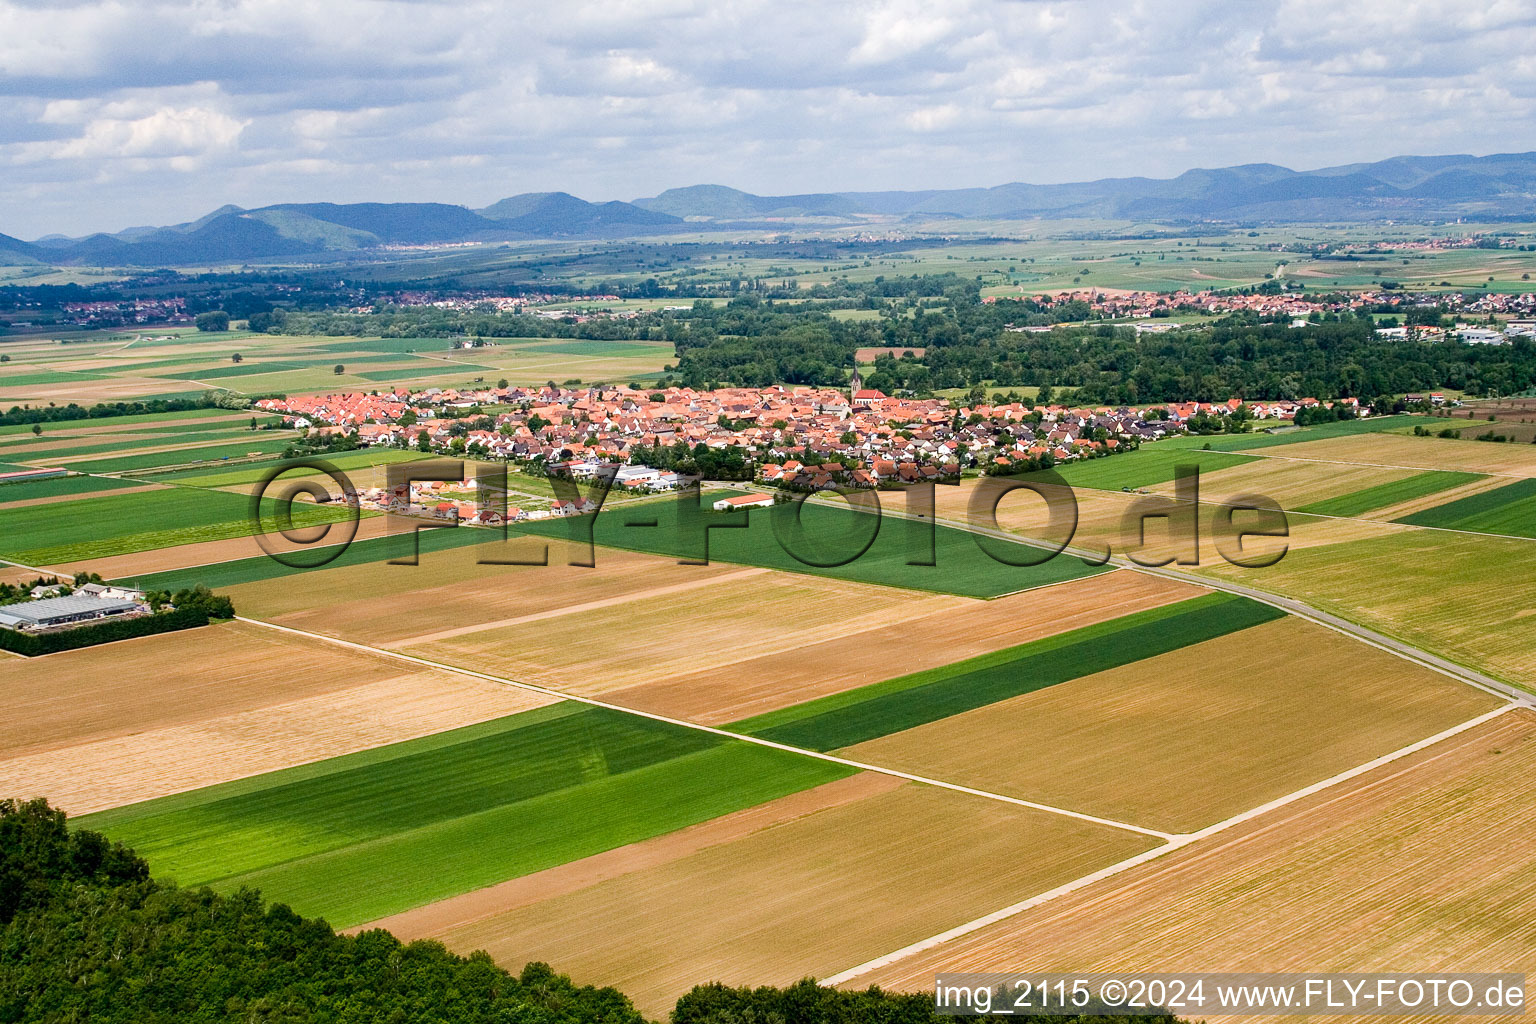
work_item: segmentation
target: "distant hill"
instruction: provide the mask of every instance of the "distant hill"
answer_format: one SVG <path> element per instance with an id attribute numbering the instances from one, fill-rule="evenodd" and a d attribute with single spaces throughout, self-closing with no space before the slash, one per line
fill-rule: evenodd
<path id="1" fill-rule="evenodd" d="M 1359 220 L 1383 218 L 1536 217 L 1536 152 L 1485 156 L 1398 157 L 1383 161 L 1299 172 L 1273 164 L 1254 164 L 1215 169 L 1194 169 L 1171 179 L 1120 178 L 1052 185 L 1012 183 L 991 188 L 762 196 L 716 185 L 671 189 L 653 198 L 634 200 L 638 206 L 698 221 L 739 221 L 781 217 L 942 217 L 1004 219 L 1095 217 L 1119 219 L 1276 221 Z"/>
<path id="2" fill-rule="evenodd" d="M 185 224 L 70 239 L 51 235 L 31 243 L 0 234 L 0 262 L 140 266 L 167 266 L 234 262 L 369 249 L 376 246 L 572 237 L 626 237 L 693 229 L 700 225 L 766 227 L 784 223 L 852 225 L 882 220 L 915 223 L 937 219 L 1089 218 L 1165 222 L 1213 221 L 1242 223 L 1480 218 L 1536 220 L 1536 153 L 1411 157 L 1298 172 L 1272 163 L 1191 170 L 1170 179 L 1135 177 L 1049 185 L 1015 182 L 994 187 L 939 190 L 757 195 L 721 185 L 693 185 L 632 202 L 589 202 L 562 191 L 516 194 L 479 210 L 439 203 L 292 203 L 247 210 L 230 204 Z"/>
<path id="3" fill-rule="evenodd" d="M 680 218 L 661 212 L 654 212 L 629 203 L 617 201 L 590 203 L 564 192 L 520 193 L 478 211 L 480 216 L 497 222 L 505 228 L 532 236 L 591 234 L 607 234 L 633 227 L 656 227 L 679 224 Z"/>
<path id="4" fill-rule="evenodd" d="M 4 262 L 13 265 L 41 262 L 40 254 L 44 251 L 37 246 L 7 235 L 0 234 L 0 257 L 4 257 Z"/>
<path id="5" fill-rule="evenodd" d="M 868 212 L 855 200 L 847 196 L 828 193 L 778 196 L 758 196 L 721 185 L 698 185 L 668 190 L 655 198 L 635 200 L 635 205 L 648 210 L 683 218 L 742 221 L 765 219 L 816 217 L 846 217 Z"/>

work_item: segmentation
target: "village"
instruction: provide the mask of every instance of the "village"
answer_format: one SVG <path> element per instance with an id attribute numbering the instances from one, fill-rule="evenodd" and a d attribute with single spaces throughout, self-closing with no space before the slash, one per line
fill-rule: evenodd
<path id="1" fill-rule="evenodd" d="M 277 414 L 321 444 L 341 434 L 363 446 L 385 446 L 512 463 L 537 476 L 605 482 L 621 492 L 644 494 L 675 490 L 701 475 L 764 484 L 790 491 L 889 487 L 957 478 L 966 471 L 1006 475 L 1116 454 L 1174 434 L 1219 431 L 1248 420 L 1259 429 L 1287 429 L 1301 410 L 1328 408 L 1346 419 L 1371 413 L 1355 398 L 1266 402 L 1174 403 L 1122 408 L 1035 405 L 1023 399 L 956 404 L 945 398 L 900 398 L 864 387 L 856 370 L 847 389 L 800 387 L 641 390 L 625 385 L 506 387 L 329 394 L 258 400 L 254 408 Z M 366 507 L 490 525 L 500 524 L 502 514 L 485 511 L 463 485 L 417 482 L 409 492 L 369 487 L 355 498 Z M 558 498 L 506 509 L 508 520 L 538 519 L 594 511 L 583 499 Z M 712 456 L 728 469 L 707 473 Z"/>

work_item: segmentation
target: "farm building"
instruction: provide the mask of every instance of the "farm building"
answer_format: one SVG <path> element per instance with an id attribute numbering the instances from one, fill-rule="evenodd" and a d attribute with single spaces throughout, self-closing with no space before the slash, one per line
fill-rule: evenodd
<path id="1" fill-rule="evenodd" d="M 771 507 L 774 503 L 774 498 L 770 495 L 753 494 L 749 495 L 740 495 L 721 499 L 714 502 L 712 507 L 716 511 L 729 511 L 757 507 Z"/>
<path id="2" fill-rule="evenodd" d="M 43 599 L 0 607 L 0 625 L 20 630 L 35 630 L 79 623 L 115 616 L 127 615 L 143 610 L 144 606 L 136 599 L 125 597 L 109 598 L 86 594 L 77 594 L 68 596 Z"/>

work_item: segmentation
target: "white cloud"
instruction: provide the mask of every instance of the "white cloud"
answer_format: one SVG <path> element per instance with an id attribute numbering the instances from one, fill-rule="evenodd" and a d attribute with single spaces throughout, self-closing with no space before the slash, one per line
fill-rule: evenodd
<path id="1" fill-rule="evenodd" d="M 1492 152 L 1536 148 L 1536 61 L 1528 52 L 1536 15 L 1527 1 L 1287 0 L 1271 6 L 1205 0 L 1038 2 L 1027 0 L 871 0 L 835 5 L 813 0 L 575 0 L 558 10 L 484 0 L 427 2 L 384 0 L 82 0 L 73 4 L 0 2 L 0 232 L 29 235 L 188 219 L 227 201 L 249 206 L 288 200 L 428 199 L 479 205 L 516 191 L 561 188 L 592 198 L 632 198 L 677 185 L 712 180 L 758 191 L 940 187 L 1146 174 L 1253 161 L 1316 167 L 1418 151 Z"/>

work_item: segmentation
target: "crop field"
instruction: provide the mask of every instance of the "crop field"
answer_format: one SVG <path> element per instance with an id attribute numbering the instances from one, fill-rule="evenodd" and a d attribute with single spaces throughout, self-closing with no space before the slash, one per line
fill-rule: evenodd
<path id="1" fill-rule="evenodd" d="M 916 672 L 1192 597 L 1202 592 L 1192 586 L 1139 573 L 1116 572 L 1065 583 L 1051 590 L 1050 615 L 1038 615 L 1037 596 L 1022 594 L 950 605 L 898 623 L 880 624 L 855 632 L 846 630 L 834 638 L 743 659 L 734 658 L 724 671 L 711 658 L 708 663 L 605 693 L 605 699 L 624 706 L 717 725 L 864 686 L 895 671 Z"/>
<path id="2" fill-rule="evenodd" d="M 1196 555 L 1202 567 L 1224 562 L 1223 547 L 1249 561 L 1303 548 L 1379 536 L 1407 528 L 1363 521 L 1287 516 L 1287 536 L 1273 538 L 1253 536 L 1244 539 L 1239 553 L 1234 539 L 1223 535 L 1225 507 L 1207 502 L 1194 507 L 1171 504 L 1166 495 L 1142 495 L 1091 489 L 1045 488 L 1045 497 L 1023 488 L 998 495 L 987 481 L 966 480 L 957 487 L 936 488 L 938 519 L 1006 531 L 1042 543 L 1059 545 L 1071 529 L 1071 545 L 1102 560 L 1108 552 L 1118 555 L 1132 554 L 1146 562 Z M 1254 513 L 1233 513 L 1233 525 L 1239 529 L 1255 524 Z M 1176 533 L 1162 513 L 1171 511 L 1178 515 Z M 1066 554 L 1056 560 L 1078 560 L 1076 555 Z"/>
<path id="3" fill-rule="evenodd" d="M 743 571 L 733 566 L 686 566 L 658 556 L 599 549 L 593 568 L 569 565 L 565 549 L 557 543 L 549 545 L 549 565 L 480 565 L 490 552 L 475 544 L 424 554 L 421 566 L 393 565 L 380 561 L 311 571 L 297 580 L 289 576 L 226 588 L 243 611 L 284 625 L 376 644 L 462 627 L 480 627 L 522 617 L 537 621 L 576 609 L 616 608 L 647 595 L 707 590 L 717 580 Z M 470 528 L 459 528 L 458 535 L 471 534 Z"/>
<path id="4" fill-rule="evenodd" d="M 856 760 L 1176 833 L 1194 831 L 1492 710 L 1502 702 L 1481 691 L 1301 619 L 1287 617 L 1078 678 L 838 751 Z"/>
<path id="5" fill-rule="evenodd" d="M 563 965 L 579 983 L 619 984 L 647 1013 L 656 1014 L 699 981 L 699 971 L 728 984 L 788 984 L 808 974 L 823 977 L 1149 848 L 1153 841 L 1143 836 L 977 797 L 908 784 L 759 829 L 731 841 L 644 861 L 644 844 L 635 849 L 636 869 L 536 901 L 525 891 L 475 893 L 431 910 L 434 921 L 424 930 L 407 916 L 389 922 L 407 935 L 428 934 L 463 952 L 484 948 L 503 964 L 538 958 Z M 921 894 L 921 898 L 892 898 L 899 893 Z"/>
<path id="6" fill-rule="evenodd" d="M 247 395 L 346 389 L 359 390 L 401 383 L 448 386 L 504 377 L 520 384 L 539 384 L 551 379 L 626 380 L 654 375 L 676 357 L 670 343 L 583 341 L 559 339 L 499 339 L 476 350 L 453 349 L 454 339 L 292 337 L 241 332 L 202 333 L 172 329 L 150 335 L 140 332 L 114 332 L 97 343 L 60 346 L 47 338 L 9 343 L 6 350 L 14 359 L 0 374 L 0 398 L 19 403 L 94 402 L 221 389 Z"/>
<path id="7" fill-rule="evenodd" d="M 1148 488 L 1173 481 L 1178 466 L 1196 466 L 1202 477 L 1228 467 L 1242 466 L 1253 461 L 1243 456 L 1224 452 L 1166 448 L 1154 443 L 1135 451 L 1061 466 L 1055 471 L 1069 486 L 1116 490 L 1125 489 Z"/>
<path id="8" fill-rule="evenodd" d="M 1476 474 L 1445 471 L 1426 471 L 1299 506 L 1295 511 L 1307 514 L 1343 517 L 1358 517 L 1478 482 L 1486 478 Z"/>
<path id="9" fill-rule="evenodd" d="M 1416 437 L 1393 433 L 1377 433 L 1363 436 L 1338 437 L 1298 443 L 1274 454 L 1289 458 L 1316 460 L 1320 462 L 1394 466 L 1407 469 L 1444 470 L 1523 477 L 1536 477 L 1536 445 L 1497 444 L 1467 440 Z"/>
<path id="10" fill-rule="evenodd" d="M 1536 478 L 1528 478 L 1491 490 L 1461 498 L 1408 515 L 1396 521 L 1407 524 L 1531 538 L 1536 538 Z"/>
<path id="11" fill-rule="evenodd" d="M 113 478 L 83 475 L 73 475 L 49 479 L 0 484 L 0 504 L 10 504 L 15 502 L 77 497 L 86 494 L 140 486 L 138 482 L 121 480 Z"/>
<path id="12" fill-rule="evenodd" d="M 65 467 L 79 472 L 96 473 L 125 473 L 164 467 L 188 465 L 198 463 L 212 463 L 278 453 L 291 445 L 296 434 L 265 432 L 252 434 L 247 440 L 178 448 L 138 454 L 110 455 L 100 454 L 84 459 L 70 459 L 62 462 Z"/>
<path id="13" fill-rule="evenodd" d="M 1246 496 L 1261 496 L 1275 501 L 1283 509 L 1301 511 L 1304 506 L 1353 493 L 1367 488 L 1388 487 L 1412 475 L 1414 471 L 1368 466 L 1341 466 L 1273 458 L 1252 458 L 1239 466 L 1200 473 L 1200 500 L 1205 502 L 1230 503 Z M 1159 493 L 1172 494 L 1175 487 L 1170 483 L 1155 488 Z"/>
<path id="14" fill-rule="evenodd" d="M 528 711 L 472 726 L 89 816 L 81 823 L 131 845 L 183 885 L 210 884 L 224 892 L 249 884 L 299 911 L 345 927 L 642 840 L 852 774 L 841 766 L 619 713 L 565 703 Z"/>
<path id="15" fill-rule="evenodd" d="M 43 795 L 72 813 L 83 813 L 221 782 L 480 721 L 546 703 L 539 695 L 456 675 L 424 670 L 236 621 L 205 627 L 190 634 L 165 634 L 51 655 L 37 662 L 8 658 L 0 661 L 0 786 L 15 796 Z M 125 685 L 125 680 L 154 679 L 154 686 Z"/>
<path id="16" fill-rule="evenodd" d="M 1318 424 L 1294 429 L 1286 428 L 1273 433 L 1260 428 L 1251 433 L 1230 435 L 1188 435 L 1162 440 L 1159 444 L 1185 448 L 1209 448 L 1216 451 L 1239 452 L 1298 444 L 1364 434 L 1377 434 L 1398 428 L 1427 422 L 1423 417 L 1407 415 L 1395 415 Z"/>
<path id="17" fill-rule="evenodd" d="M 437 661 L 468 666 L 581 694 L 601 693 L 711 666 L 724 675 L 732 672 L 735 662 L 791 650 L 956 609 L 965 599 L 754 568 L 735 569 L 648 589 L 611 575 L 629 589 L 620 602 L 601 602 L 565 608 L 555 617 L 505 607 L 495 620 L 484 622 L 484 611 L 465 619 L 440 618 L 434 631 L 423 630 L 422 623 L 396 618 L 386 646 Z M 686 632 L 678 632 L 677 623 L 687 623 Z"/>
<path id="18" fill-rule="evenodd" d="M 210 467 L 179 470 L 154 476 L 154 480 L 190 486 L 212 488 L 236 487 L 257 483 L 275 468 L 289 464 L 280 459 L 255 465 L 221 469 Z M 430 458 L 431 456 L 419 452 L 385 448 L 370 448 L 355 452 L 327 454 L 319 457 L 321 461 L 349 475 L 359 470 Z M 297 470 L 283 473 L 282 480 L 287 481 L 320 472 Z M 353 479 L 354 486 L 365 486 L 357 479 Z"/>
<path id="19" fill-rule="evenodd" d="M 1533 612 L 1528 581 L 1536 574 L 1536 545 L 1526 540 L 1402 528 L 1373 537 L 1311 547 L 1294 547 L 1278 564 L 1257 570 L 1223 564 L 1205 564 L 1200 573 L 1252 584 L 1271 592 L 1293 597 L 1510 682 L 1527 687 L 1536 675 L 1536 649 L 1530 641 Z"/>
<path id="20" fill-rule="evenodd" d="M 596 516 L 592 535 L 597 544 L 699 560 L 722 561 L 896 587 L 986 598 L 1052 584 L 1104 571 L 1073 559 L 1055 558 L 1037 565 L 1012 566 L 987 554 L 966 532 L 938 525 L 930 535 L 927 526 L 891 517 L 877 517 L 820 502 L 805 502 L 796 521 L 796 505 L 729 513 L 714 513 L 684 495 L 629 505 Z M 564 536 L 577 524 L 575 520 L 518 525 L 523 533 Z M 1038 559 L 1039 551 L 996 540 L 992 546 L 1018 559 Z M 712 501 L 730 492 L 711 491 L 703 500 Z"/>
<path id="21" fill-rule="evenodd" d="M 0 509 L 0 556 L 32 565 L 45 565 L 210 540 L 247 536 L 257 528 L 249 519 L 250 501 L 238 495 L 184 488 L 170 488 L 151 491 L 83 498 L 70 502 Z M 338 521 L 346 516 L 345 510 L 296 502 L 293 508 L 294 525 L 303 527 Z M 263 522 L 272 527 L 276 506 L 268 501 L 263 510 Z"/>
<path id="22" fill-rule="evenodd" d="M 1536 791 L 1528 784 L 1536 765 L 1536 722 L 1528 712 L 1516 711 L 1276 812 L 857 978 L 848 984 L 920 992 L 931 988 L 935 971 L 1011 971 L 1025 955 L 1036 964 L 1070 964 L 1073 971 L 1165 971 L 1171 963 L 1196 964 L 1208 971 L 1400 971 L 1406 963 L 1421 971 L 1536 971 L 1536 922 L 1526 910 L 1536 899 L 1536 846 L 1524 824 L 1536 810 Z"/>
<path id="23" fill-rule="evenodd" d="M 779 742 L 826 752 L 859 743 L 1050 687 L 1071 679 L 1138 661 L 1279 618 L 1285 614 L 1274 608 L 1231 595 L 1215 593 L 1137 613 L 933 669 L 891 679 L 735 723 L 734 729 Z"/>

